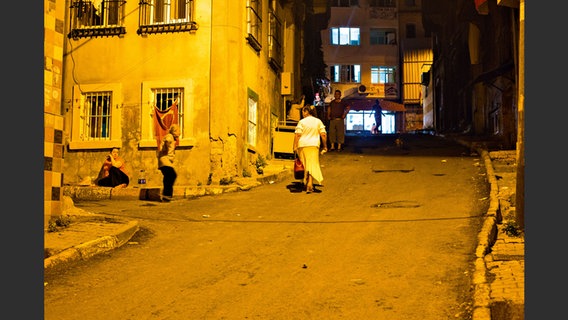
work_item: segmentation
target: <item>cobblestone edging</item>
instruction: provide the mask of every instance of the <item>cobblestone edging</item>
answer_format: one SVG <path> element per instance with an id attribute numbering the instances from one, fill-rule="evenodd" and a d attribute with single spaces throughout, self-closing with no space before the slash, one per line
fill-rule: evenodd
<path id="1" fill-rule="evenodd" d="M 497 225 L 498 229 L 496 239 L 491 248 L 491 252 L 485 256 L 485 261 L 488 281 L 491 283 L 490 304 L 492 320 L 524 320 L 524 295 L 525 271 L 524 233 L 514 237 L 506 232 L 507 223 L 515 221 L 516 191 L 516 169 L 516 150 L 489 151 L 498 191 L 499 208 L 497 217 Z"/>
<path id="2" fill-rule="evenodd" d="M 484 149 L 478 148 L 478 152 L 482 157 L 485 165 L 487 177 L 490 184 L 490 204 L 479 237 L 473 278 L 474 290 L 474 305 L 473 320 L 524 320 L 524 237 L 510 237 L 504 232 L 502 223 L 504 215 L 510 215 L 514 210 L 514 203 L 516 179 L 515 151 L 497 151 L 489 152 Z"/>
<path id="3" fill-rule="evenodd" d="M 491 320 L 491 287 L 486 276 L 487 270 L 487 266 L 485 262 L 485 256 L 490 250 L 496 239 L 497 231 L 497 214 L 499 206 L 498 197 L 498 187 L 490 157 L 487 151 L 479 148 L 477 151 L 483 159 L 486 170 L 487 177 L 490 184 L 490 202 L 488 210 L 485 216 L 483 226 L 478 238 L 478 245 L 476 249 L 476 253 L 475 268 L 473 276 L 474 292 L 473 315 L 473 320 Z"/>

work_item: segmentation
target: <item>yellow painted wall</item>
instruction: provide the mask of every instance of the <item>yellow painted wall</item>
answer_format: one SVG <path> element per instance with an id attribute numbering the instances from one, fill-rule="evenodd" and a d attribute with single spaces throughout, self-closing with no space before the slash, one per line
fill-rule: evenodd
<path id="1" fill-rule="evenodd" d="M 195 1 L 195 19 L 199 29 L 194 32 L 157 33 L 141 36 L 136 33 L 138 26 L 138 2 L 127 1 L 125 22 L 126 34 L 121 36 L 73 39 L 65 38 L 64 77 L 63 102 L 65 113 L 65 134 L 68 142 L 73 125 L 73 87 L 79 85 L 116 84 L 121 87 L 123 98 L 119 106 L 122 120 L 121 145 L 121 154 L 126 160 L 131 179 L 131 185 L 135 184 L 139 170 L 144 169 L 149 185 L 161 185 L 162 176 L 157 168 L 156 149 L 150 142 L 144 142 L 142 123 L 145 98 L 141 88 L 145 82 L 183 81 L 190 87 L 183 102 L 191 107 L 189 114 L 185 114 L 188 140 L 176 150 L 178 178 L 175 185 L 206 184 L 211 175 L 214 184 L 224 177 L 239 176 L 260 155 L 271 158 L 271 115 L 282 109 L 283 97 L 280 93 L 280 74 L 270 68 L 268 62 L 268 1 L 263 2 L 262 50 L 258 53 L 246 42 L 246 0 L 218 0 L 213 1 Z M 67 149 L 64 184 L 74 184 L 96 177 L 108 148 L 95 149 Z M 257 144 L 253 149 L 246 143 L 247 125 L 247 93 L 250 88 L 259 96 Z M 285 53 L 297 52 L 298 43 L 286 43 Z M 283 72 L 296 66 L 285 65 Z M 292 16 L 288 13 L 281 16 L 287 17 Z"/>

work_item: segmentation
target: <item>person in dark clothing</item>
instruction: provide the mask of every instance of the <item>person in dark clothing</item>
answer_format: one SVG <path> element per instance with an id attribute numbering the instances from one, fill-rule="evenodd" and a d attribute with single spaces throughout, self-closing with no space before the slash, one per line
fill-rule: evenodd
<path id="1" fill-rule="evenodd" d="M 375 127 L 372 133 L 375 134 L 380 134 L 382 130 L 382 107 L 381 107 L 379 99 L 377 99 L 372 107 L 373 113 L 375 120 Z"/>
<path id="2" fill-rule="evenodd" d="M 129 177 L 126 170 L 125 166 L 125 162 L 119 155 L 119 151 L 118 147 L 113 147 L 111 152 L 106 158 L 101 168 L 97 182 L 97 186 L 112 187 L 116 187 L 123 188 L 128 186 L 129 182 Z"/>
<path id="3" fill-rule="evenodd" d="M 335 99 L 331 101 L 327 110 L 327 119 L 329 122 L 329 127 L 330 147 L 329 151 L 335 151 L 335 144 L 337 144 L 337 151 L 342 151 L 342 145 L 344 144 L 345 136 L 345 118 L 349 111 L 350 107 L 346 102 L 341 99 L 341 91 L 337 89 L 334 93 L 334 97 Z"/>

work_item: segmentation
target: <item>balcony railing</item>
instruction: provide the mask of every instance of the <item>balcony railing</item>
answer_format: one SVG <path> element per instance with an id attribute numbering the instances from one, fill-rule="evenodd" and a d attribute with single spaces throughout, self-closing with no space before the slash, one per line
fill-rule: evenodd
<path id="1" fill-rule="evenodd" d="M 183 32 L 192 32 L 198 30 L 198 25 L 193 19 L 194 13 L 193 4 L 194 0 L 142 0 L 139 4 L 139 27 L 137 31 L 138 35 L 146 35 L 152 33 Z"/>
<path id="2" fill-rule="evenodd" d="M 73 0 L 71 4 L 70 9 L 70 32 L 67 37 L 75 39 L 86 37 L 109 36 L 120 36 L 126 33 L 125 27 L 123 26 L 124 8 L 125 0 L 105 0 L 99 1 L 97 7 L 94 1 Z"/>

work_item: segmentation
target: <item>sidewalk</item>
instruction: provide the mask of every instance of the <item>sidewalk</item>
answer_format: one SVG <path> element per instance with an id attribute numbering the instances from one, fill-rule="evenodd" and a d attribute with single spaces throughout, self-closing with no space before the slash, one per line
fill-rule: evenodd
<path id="1" fill-rule="evenodd" d="M 110 218 L 87 212 L 78 208 L 73 208 L 72 199 L 66 198 L 64 207 L 70 208 L 64 212 L 69 218 L 69 225 L 62 230 L 57 232 L 48 232 L 44 233 L 44 272 L 72 262 L 88 259 L 96 255 L 115 249 L 127 243 L 138 230 L 138 221 Z"/>
<path id="2" fill-rule="evenodd" d="M 484 162 L 488 180 L 490 184 L 490 205 L 481 231 L 478 238 L 478 243 L 473 281 L 475 287 L 473 320 L 524 320 L 525 262 L 524 234 L 514 236 L 507 234 L 507 223 L 514 221 L 515 213 L 516 181 L 516 150 L 496 151 L 488 151 L 486 144 L 472 141 L 456 140 L 461 144 L 469 146 L 471 150 L 477 150 Z"/>
<path id="3" fill-rule="evenodd" d="M 88 212 L 73 205 L 74 201 L 121 200 L 134 200 L 159 201 L 161 188 L 157 187 L 148 187 L 144 188 L 132 187 L 114 189 L 105 187 L 83 186 L 65 186 L 64 190 L 63 209 L 64 216 L 67 220 L 68 225 L 57 231 L 44 233 L 44 271 L 55 269 L 76 261 L 85 260 L 97 255 L 114 249 L 126 244 L 139 229 L 138 221 L 111 218 Z M 287 179 L 293 175 L 292 168 L 293 160 L 272 159 L 261 176 L 237 179 L 234 184 L 223 186 L 197 186 L 191 187 L 177 186 L 174 190 L 174 198 L 182 199 L 207 195 L 214 195 L 229 192 L 246 191 L 263 184 L 268 184 Z"/>

